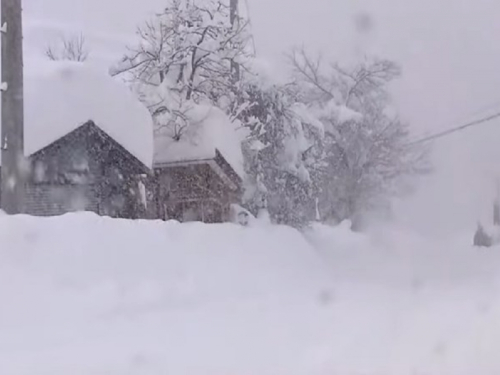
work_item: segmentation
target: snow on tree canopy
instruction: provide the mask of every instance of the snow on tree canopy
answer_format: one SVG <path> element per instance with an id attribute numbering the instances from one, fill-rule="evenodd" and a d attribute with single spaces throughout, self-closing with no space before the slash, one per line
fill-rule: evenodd
<path id="1" fill-rule="evenodd" d="M 241 148 L 241 135 L 237 128 L 237 124 L 233 123 L 223 111 L 213 106 L 189 103 L 183 110 L 187 123 L 183 125 L 172 125 L 171 116 L 168 112 L 162 122 L 169 125 L 161 127 L 155 139 L 155 154 L 154 158 L 155 164 L 162 164 L 180 162 L 187 162 L 214 158 L 217 149 L 240 177 L 244 175 L 243 158 Z"/>
<path id="2" fill-rule="evenodd" d="M 362 120 L 363 116 L 359 113 L 351 109 L 344 105 L 337 104 L 335 100 L 331 100 L 316 110 L 316 115 L 320 118 L 327 118 L 336 119 L 339 123 L 343 123 L 351 121 L 358 121 Z"/>
<path id="3" fill-rule="evenodd" d="M 49 61 L 36 59 L 30 60 L 25 68 L 25 85 L 24 89 L 25 109 L 25 155 L 29 156 L 68 134 L 89 121 L 94 123 L 148 167 L 152 167 L 153 153 L 153 122 L 149 111 L 124 84 L 97 70 L 84 63 L 68 61 Z"/>

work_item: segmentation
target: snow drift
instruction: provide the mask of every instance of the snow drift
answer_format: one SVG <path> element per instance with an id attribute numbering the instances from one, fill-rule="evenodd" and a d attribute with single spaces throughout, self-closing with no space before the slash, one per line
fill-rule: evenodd
<path id="1" fill-rule="evenodd" d="M 300 354 L 302 345 L 296 338 L 307 342 L 314 338 L 309 328 L 310 311 L 322 310 L 317 300 L 329 282 L 326 273 L 321 274 L 321 263 L 312 255 L 305 239 L 292 229 L 277 227 L 259 227 L 248 229 L 234 225 L 213 225 L 113 220 L 89 214 L 76 214 L 47 219 L 0 216 L 0 373 L 13 375 L 30 374 L 164 374 L 166 370 L 179 374 L 220 374 L 243 369 L 249 373 L 267 373 L 286 365 L 286 358 Z"/>
<path id="2" fill-rule="evenodd" d="M 134 375 L 158 375 L 168 373 L 191 375 L 246 374 L 253 375 L 377 374 L 391 375 L 430 374 L 497 374 L 500 370 L 496 349 L 500 343 L 499 296 L 500 253 L 497 248 L 481 252 L 460 240 L 443 243 L 430 242 L 399 229 L 382 228 L 370 235 L 355 235 L 346 227 L 314 227 L 304 235 L 290 228 L 265 225 L 257 221 L 247 228 L 229 224 L 214 225 L 115 220 L 88 214 L 72 214 L 56 218 L 0 217 L 0 373 L 12 375 Z"/>

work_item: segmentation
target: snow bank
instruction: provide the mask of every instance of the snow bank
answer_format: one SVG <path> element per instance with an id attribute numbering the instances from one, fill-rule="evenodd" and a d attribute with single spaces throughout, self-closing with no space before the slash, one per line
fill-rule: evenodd
<path id="1" fill-rule="evenodd" d="M 214 225 L 113 220 L 89 214 L 73 214 L 55 218 L 0 217 L 0 373 L 12 375 L 102 375 L 159 375 L 169 373 L 185 375 L 254 374 L 274 375 L 379 374 L 390 375 L 497 374 L 500 370 L 497 348 L 500 343 L 500 282 L 500 248 L 479 251 L 460 239 L 441 243 L 428 241 L 399 228 L 381 228 L 368 235 L 352 234 L 346 224 L 335 228 L 316 226 L 304 235 L 290 228 L 264 225 L 258 221 L 246 228 L 230 224 Z"/>
<path id="2" fill-rule="evenodd" d="M 185 128 L 181 130 L 177 127 L 164 127 L 155 139 L 155 152 L 154 161 L 159 164 L 209 159 L 213 159 L 218 149 L 241 177 L 244 173 L 241 140 L 242 135 L 237 128 L 237 124 L 232 122 L 223 111 L 213 106 L 188 103 L 183 110 L 188 121 Z M 175 135 L 180 133 L 180 137 L 176 140 Z"/>
<path id="3" fill-rule="evenodd" d="M 322 306 L 318 299 L 328 285 L 326 273 L 305 240 L 294 230 L 282 227 L 261 227 L 245 228 L 234 225 L 212 225 L 110 220 L 89 214 L 77 214 L 48 219 L 0 216 L 0 373 L 12 375 L 49 374 L 53 375 L 136 374 L 164 374 L 171 371 L 176 374 L 204 375 L 226 373 L 274 374 L 282 368 L 289 368 L 288 359 L 303 355 L 302 350 L 322 332 L 320 326 L 311 330 L 310 316 L 322 316 Z"/>
<path id="4" fill-rule="evenodd" d="M 335 322 L 329 334 L 343 337 L 327 344 L 322 352 L 325 366 L 341 374 L 461 374 L 497 374 L 500 370 L 500 361 L 494 353 L 500 342 L 500 327 L 498 316 L 500 309 L 500 248 L 484 250 L 472 247 L 472 231 L 456 238 L 438 241 L 426 239 L 404 228 L 381 226 L 367 234 L 353 234 L 345 224 L 335 228 L 317 225 L 306 235 L 332 271 L 336 294 Z"/>
<path id="5" fill-rule="evenodd" d="M 475 227 L 470 232 L 460 236 L 438 240 L 423 237 L 404 227 L 388 226 L 377 227 L 367 234 L 351 233 L 348 223 L 344 223 L 334 228 L 317 224 L 306 236 L 311 244 L 317 248 L 323 259 L 329 266 L 336 281 L 352 281 L 377 284 L 386 286 L 411 289 L 416 285 L 445 286 L 454 287 L 467 285 L 471 283 L 488 283 L 500 276 L 500 252 L 495 249 L 477 249 L 472 246 Z"/>
<path id="6" fill-rule="evenodd" d="M 153 126 L 150 113 L 137 99 L 124 84 L 116 81 L 107 75 L 83 63 L 64 61 L 52 61 L 30 58 L 26 60 L 25 77 L 25 154 L 29 156 L 69 133 L 90 120 L 113 138 L 146 165 L 151 167 L 153 158 Z"/>

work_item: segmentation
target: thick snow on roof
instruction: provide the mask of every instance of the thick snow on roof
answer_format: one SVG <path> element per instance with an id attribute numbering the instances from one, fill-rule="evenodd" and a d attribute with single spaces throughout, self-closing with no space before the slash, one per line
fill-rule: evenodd
<path id="1" fill-rule="evenodd" d="M 155 137 L 155 151 L 154 160 L 155 164 L 161 164 L 214 158 L 216 150 L 220 152 L 237 173 L 243 177 L 243 158 L 241 148 L 241 138 L 242 134 L 237 130 L 237 124 L 233 123 L 224 112 L 217 108 L 209 105 L 200 105 L 192 104 L 185 114 L 189 121 L 188 126 L 183 130 L 179 140 L 176 140 L 174 136 L 175 132 L 173 128 L 165 128 Z"/>
<path id="2" fill-rule="evenodd" d="M 91 120 L 99 127 L 147 166 L 152 167 L 153 151 L 153 126 L 151 116 L 148 110 L 123 83 L 116 81 L 106 74 L 83 63 L 64 61 L 52 61 L 36 59 L 27 59 L 24 94 L 25 102 L 25 155 L 31 155 Z"/>

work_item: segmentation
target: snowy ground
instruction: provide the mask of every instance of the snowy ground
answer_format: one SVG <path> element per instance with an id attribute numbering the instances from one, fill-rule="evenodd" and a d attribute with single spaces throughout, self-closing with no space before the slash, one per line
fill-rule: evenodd
<path id="1" fill-rule="evenodd" d="M 12 375 L 140 375 L 188 374 L 194 375 L 247 374 L 252 375 L 389 374 L 498 374 L 500 370 L 496 349 L 500 343 L 500 253 L 496 248 L 482 251 L 469 247 L 470 237 L 439 243 L 426 241 L 400 229 L 381 228 L 370 235 L 354 235 L 345 228 L 316 227 L 304 235 L 288 228 L 259 225 L 247 229 L 233 225 L 215 225 L 120 221 L 97 217 L 90 214 L 76 214 L 58 218 L 0 217 L 0 373 Z"/>

